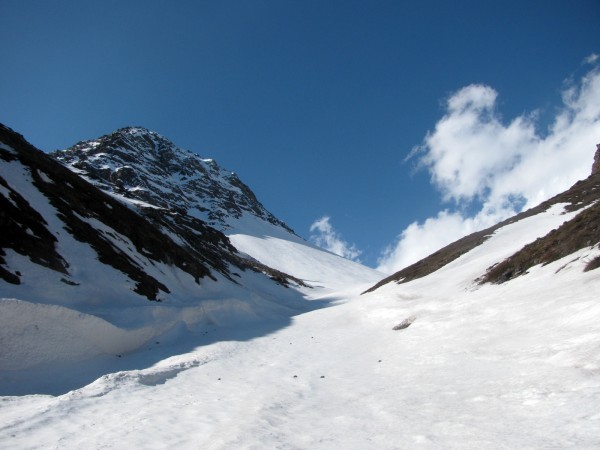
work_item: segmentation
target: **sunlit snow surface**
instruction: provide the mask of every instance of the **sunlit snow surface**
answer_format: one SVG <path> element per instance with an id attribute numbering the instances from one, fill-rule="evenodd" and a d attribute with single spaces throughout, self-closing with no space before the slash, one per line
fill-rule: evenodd
<path id="1" fill-rule="evenodd" d="M 299 315 L 280 327 L 270 327 L 261 322 L 235 327 L 215 327 L 192 348 L 175 339 L 168 350 L 157 344 L 143 353 L 163 352 L 149 368 L 107 374 L 85 387 L 59 396 L 3 397 L 0 402 L 0 448 L 129 448 L 260 449 L 525 448 L 600 448 L 600 275 L 598 271 L 582 272 L 585 263 L 598 254 L 598 250 L 584 250 L 501 285 L 478 286 L 472 281 L 494 262 L 570 218 L 556 208 L 501 229 L 484 244 L 430 276 L 404 285 L 390 284 L 366 296 L 348 295 L 353 289 L 344 289 L 332 306 Z M 417 317 L 410 327 L 396 332 L 391 328 L 409 316 Z M 353 269 L 340 264 L 340 286 L 346 285 Z M 323 294 L 334 297 L 333 288 Z"/>
<path id="2" fill-rule="evenodd" d="M 387 275 L 324 250 L 309 243 L 284 229 L 246 213 L 239 219 L 230 219 L 229 228 L 226 232 L 231 242 L 240 252 L 244 253 L 266 265 L 299 278 L 306 282 L 312 288 L 303 291 L 308 298 L 324 298 L 328 293 L 335 297 L 357 294 L 367 289 Z"/>

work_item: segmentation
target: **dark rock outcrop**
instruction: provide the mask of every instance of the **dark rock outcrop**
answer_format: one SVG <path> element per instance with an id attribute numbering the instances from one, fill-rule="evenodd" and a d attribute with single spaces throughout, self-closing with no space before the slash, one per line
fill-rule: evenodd
<path id="1" fill-rule="evenodd" d="M 509 224 L 534 215 L 544 211 L 547 206 L 543 204 L 537 207 L 521 213 L 513 217 L 501 222 L 494 226 L 471 234 L 452 243 L 421 260 L 385 278 L 369 289 L 363 293 L 371 292 L 391 282 L 404 283 L 426 276 L 438 270 L 483 243 L 498 229 Z"/>
<path id="2" fill-rule="evenodd" d="M 96 253 L 99 261 L 123 273 L 134 283 L 133 291 L 151 300 L 159 300 L 159 292 L 170 293 L 169 287 L 148 269 L 158 263 L 175 267 L 191 275 L 198 285 L 204 277 L 215 279 L 214 271 L 235 282 L 233 270 L 262 272 L 275 281 L 286 286 L 290 283 L 303 284 L 300 280 L 255 262 L 241 258 L 223 233 L 200 220 L 173 209 L 150 207 L 137 211 L 129 205 L 106 193 L 48 155 L 35 148 L 20 135 L 0 123 L 0 164 L 6 164 L 5 170 L 23 170 L 32 181 L 20 183 L 21 192 L 32 192 L 35 198 L 41 194 L 53 209 L 51 213 L 61 224 L 54 232 L 64 231 L 80 242 L 88 244 Z M 4 177 L 0 176 L 0 279 L 15 285 L 21 283 L 21 274 L 10 267 L 6 259 L 8 250 L 27 257 L 32 263 L 43 266 L 64 275 L 60 280 L 69 285 L 79 285 L 70 276 L 70 265 L 65 255 L 60 254 L 57 238 L 50 229 L 46 220 Z M 121 178 L 114 178 L 126 184 L 137 176 L 136 171 L 115 171 Z"/>
<path id="3" fill-rule="evenodd" d="M 251 269 L 265 274 L 275 281 L 285 286 L 290 284 L 305 285 L 301 280 L 255 261 L 241 257 L 222 231 L 228 229 L 230 219 L 240 219 L 246 213 L 293 233 L 289 227 L 266 210 L 253 193 L 235 174 L 219 167 L 214 160 L 202 158 L 195 154 L 181 149 L 159 134 L 140 127 L 126 127 L 95 140 L 81 142 L 68 149 L 51 153 L 52 157 L 87 179 L 103 191 L 117 195 L 166 234 L 177 236 L 185 247 L 196 259 L 216 269 L 231 280 L 237 281 L 229 275 L 228 266 L 232 265 L 241 270 Z"/>
<path id="4" fill-rule="evenodd" d="M 103 190 L 116 193 L 126 198 L 141 201 L 158 208 L 178 211 L 197 218 L 222 231 L 228 228 L 228 219 L 238 219 L 247 213 L 292 232 L 287 225 L 268 212 L 250 189 L 234 173 L 224 170 L 214 160 L 202 158 L 196 154 L 181 149 L 159 134 L 140 127 L 126 127 L 94 140 L 81 142 L 65 150 L 52 153 L 53 157 L 84 176 Z"/>
<path id="5" fill-rule="evenodd" d="M 196 281 L 211 275 L 210 269 L 193 255 L 128 207 L 106 194 L 27 142 L 22 136 L 0 124 L 0 141 L 12 151 L 0 148 L 0 158 L 6 162 L 17 161 L 31 173 L 33 187 L 46 197 L 57 213 L 57 217 L 64 223 L 66 229 L 76 240 L 89 244 L 96 252 L 100 261 L 124 273 L 136 283 L 135 291 L 151 300 L 155 300 L 159 291 L 170 292 L 165 285 L 146 273 L 143 267 L 115 244 L 116 237 L 93 226 L 89 222 L 98 221 L 129 240 L 137 253 L 145 255 L 151 260 L 175 266 L 192 275 Z M 0 218 L 0 246 L 29 257 L 33 263 L 42 265 L 67 275 L 69 264 L 55 249 L 56 238 L 47 230 L 45 220 L 19 195 L 2 179 L 0 183 L 9 191 L 9 196 L 0 196 L 3 206 Z M 223 266 L 220 257 L 211 261 L 213 267 Z M 12 276 L 5 281 L 16 281 Z"/>

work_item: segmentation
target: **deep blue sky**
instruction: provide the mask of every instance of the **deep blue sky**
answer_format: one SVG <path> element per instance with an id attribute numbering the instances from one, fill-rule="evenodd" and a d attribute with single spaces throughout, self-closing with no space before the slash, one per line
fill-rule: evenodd
<path id="1" fill-rule="evenodd" d="M 555 1 L 375 1 L 280 0 L 262 1 L 54 1 L 0 0 L 0 119 L 44 151 L 65 148 L 80 140 L 95 138 L 127 125 L 141 125 L 161 133 L 182 148 L 195 151 L 238 173 L 268 209 L 306 238 L 311 224 L 325 214 L 343 237 L 363 251 L 362 261 L 373 266 L 381 250 L 411 222 L 432 216 L 443 207 L 439 193 L 431 186 L 427 171 L 414 172 L 412 162 L 402 162 L 414 146 L 419 145 L 443 113 L 442 104 L 454 91 L 473 83 L 483 83 L 499 91 L 500 113 L 508 118 L 540 108 L 541 122 L 559 103 L 564 80 L 577 74 L 584 58 L 600 49 L 600 0 Z"/>

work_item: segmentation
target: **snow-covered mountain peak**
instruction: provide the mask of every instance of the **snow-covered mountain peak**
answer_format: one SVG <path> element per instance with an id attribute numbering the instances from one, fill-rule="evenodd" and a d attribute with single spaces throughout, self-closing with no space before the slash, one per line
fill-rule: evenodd
<path id="1" fill-rule="evenodd" d="M 222 168 L 212 159 L 203 158 L 197 154 L 181 149 L 160 134 L 141 127 L 126 127 L 96 139 L 81 142 L 65 150 L 55 152 L 52 156 L 70 167 L 104 190 L 131 201 L 138 206 L 151 206 L 176 211 L 201 220 L 223 231 L 229 229 L 231 220 L 240 218 L 246 213 L 292 232 L 289 227 L 266 210 L 253 193 L 235 174 Z"/>
<path id="2" fill-rule="evenodd" d="M 98 139 L 81 142 L 66 150 L 55 152 L 52 156 L 106 192 L 130 204 L 166 232 L 174 234 L 185 240 L 189 248 L 195 248 L 196 237 L 205 235 L 211 226 L 225 234 L 241 254 L 253 264 L 258 263 L 305 281 L 312 286 L 328 289 L 339 286 L 371 284 L 381 279 L 384 274 L 313 247 L 296 234 L 283 222 L 267 211 L 249 188 L 235 174 L 220 167 L 215 161 L 181 149 L 159 134 L 140 127 L 126 127 Z"/>

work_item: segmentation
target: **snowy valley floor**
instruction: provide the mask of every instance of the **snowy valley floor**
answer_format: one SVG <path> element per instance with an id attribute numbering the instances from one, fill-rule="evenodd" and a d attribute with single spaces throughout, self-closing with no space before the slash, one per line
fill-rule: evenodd
<path id="1" fill-rule="evenodd" d="M 456 281 L 452 268 L 408 284 L 388 286 L 368 295 L 341 298 L 330 307 L 295 316 L 287 326 L 270 330 L 255 330 L 258 337 L 244 340 L 239 329 L 214 329 L 211 342 L 181 354 L 166 358 L 148 368 L 109 374 L 82 388 L 57 397 L 42 395 L 0 398 L 0 448 L 141 448 L 264 449 L 523 448 L 600 448 L 600 334 L 600 277 L 596 271 L 580 272 L 590 249 L 499 286 L 477 286 Z M 417 316 L 412 326 L 393 332 L 392 327 L 410 315 Z"/>

